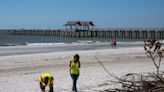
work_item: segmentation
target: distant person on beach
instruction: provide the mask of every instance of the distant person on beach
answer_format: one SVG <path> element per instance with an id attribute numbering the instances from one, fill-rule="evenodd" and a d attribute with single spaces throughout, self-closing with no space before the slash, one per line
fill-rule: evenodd
<path id="1" fill-rule="evenodd" d="M 79 62 L 80 56 L 77 54 L 75 54 L 73 60 L 70 61 L 69 65 L 70 69 L 70 73 L 73 83 L 72 90 L 73 92 L 77 92 L 77 87 L 76 86 L 77 80 L 79 76 L 80 60 Z"/>
<path id="2" fill-rule="evenodd" d="M 116 38 L 112 38 L 111 46 L 112 44 L 112 46 L 116 46 L 117 45 L 117 41 Z"/>
<path id="3" fill-rule="evenodd" d="M 43 74 L 39 77 L 40 87 L 42 91 L 43 92 L 45 92 L 46 85 L 47 86 L 50 88 L 49 92 L 53 92 L 53 81 L 54 79 L 52 75 L 48 73 L 44 74 Z"/>

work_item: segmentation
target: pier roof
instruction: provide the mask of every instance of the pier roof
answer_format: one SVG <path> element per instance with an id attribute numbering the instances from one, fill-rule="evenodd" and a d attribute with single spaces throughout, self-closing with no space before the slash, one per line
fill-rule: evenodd
<path id="1" fill-rule="evenodd" d="M 81 25 L 80 22 L 81 21 L 67 21 L 67 23 L 63 26 L 72 26 Z"/>
<path id="2" fill-rule="evenodd" d="M 91 21 L 82 21 L 84 22 L 80 22 L 82 26 L 94 26 L 94 23 Z"/>
<path id="3" fill-rule="evenodd" d="M 67 21 L 67 23 L 63 26 L 95 26 L 93 22 L 91 21 Z"/>

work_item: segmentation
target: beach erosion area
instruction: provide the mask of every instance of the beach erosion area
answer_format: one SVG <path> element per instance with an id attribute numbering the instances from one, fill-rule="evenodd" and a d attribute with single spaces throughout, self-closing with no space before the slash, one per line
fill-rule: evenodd
<path id="1" fill-rule="evenodd" d="M 54 77 L 54 92 L 71 92 L 72 86 L 72 80 L 70 76 L 69 67 L 69 61 L 73 58 L 74 54 L 79 54 L 80 56 L 81 66 L 80 71 L 80 75 L 78 79 L 77 86 L 79 92 L 104 92 L 108 89 L 118 87 L 115 85 L 111 85 L 111 81 L 113 81 L 116 79 L 109 75 L 108 75 L 96 58 L 98 58 L 104 65 L 108 70 L 110 72 L 114 74 L 119 77 L 123 76 L 129 73 L 139 73 L 143 74 L 151 72 L 156 72 L 156 69 L 151 59 L 146 56 L 145 52 L 143 47 L 140 46 L 136 47 L 113 48 L 104 49 L 92 50 L 84 50 L 64 51 L 56 52 L 32 53 L 28 53 L 24 54 L 19 52 L 19 49 L 16 49 L 13 53 L 2 55 L 0 57 L 0 92 L 41 92 L 38 79 L 41 74 L 47 73 L 51 73 Z M 4 47 L 9 48 L 5 51 L 12 49 L 17 48 L 25 48 L 24 46 L 20 46 L 16 47 L 12 46 L 10 47 Z M 162 73 L 164 70 L 164 63 L 162 58 L 162 60 L 160 70 Z M 3 47 L 1 47 L 1 49 L 5 48 Z M 19 54 L 15 54 L 18 52 Z"/>

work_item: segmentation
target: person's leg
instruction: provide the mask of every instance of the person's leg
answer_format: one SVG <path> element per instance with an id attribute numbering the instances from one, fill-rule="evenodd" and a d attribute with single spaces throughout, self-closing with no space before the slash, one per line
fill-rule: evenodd
<path id="1" fill-rule="evenodd" d="M 42 91 L 43 92 L 45 92 L 45 85 L 44 87 L 40 81 L 40 87 Z"/>
<path id="2" fill-rule="evenodd" d="M 50 86 L 50 88 L 49 92 L 53 92 L 53 82 Z"/>
<path id="3" fill-rule="evenodd" d="M 76 81 L 77 81 L 76 75 L 74 75 L 73 85 L 74 89 L 74 91 L 77 91 L 76 85 Z"/>
<path id="4" fill-rule="evenodd" d="M 76 92 L 77 92 L 77 85 L 76 87 L 78 76 L 80 75 L 73 75 L 75 76 L 74 79 L 74 88 Z"/>
<path id="5" fill-rule="evenodd" d="M 72 91 L 75 91 L 75 75 L 73 74 L 71 74 L 72 82 L 73 80 L 72 87 Z"/>

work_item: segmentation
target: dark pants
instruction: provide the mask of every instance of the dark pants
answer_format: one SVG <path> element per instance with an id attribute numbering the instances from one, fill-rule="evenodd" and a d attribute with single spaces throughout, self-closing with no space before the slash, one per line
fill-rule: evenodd
<path id="1" fill-rule="evenodd" d="M 71 74 L 71 77 L 73 81 L 73 85 L 72 90 L 73 91 L 77 92 L 77 89 L 76 85 L 79 74 L 78 75 L 74 74 Z"/>
<path id="2" fill-rule="evenodd" d="M 42 91 L 43 92 L 45 92 L 45 85 L 44 87 L 40 81 L 40 87 Z M 50 88 L 49 92 L 53 92 L 53 84 L 52 84 L 49 86 Z"/>

